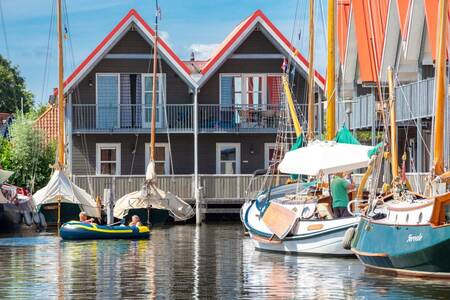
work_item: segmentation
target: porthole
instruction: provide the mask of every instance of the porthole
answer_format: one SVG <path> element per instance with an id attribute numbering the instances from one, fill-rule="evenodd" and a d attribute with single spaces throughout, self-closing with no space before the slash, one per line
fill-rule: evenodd
<path id="1" fill-rule="evenodd" d="M 301 216 L 304 219 L 308 219 L 312 216 L 308 215 L 310 214 L 310 209 L 307 205 L 302 211 Z"/>
<path id="2" fill-rule="evenodd" d="M 422 223 L 423 216 L 422 211 L 419 215 L 418 220 L 418 224 Z"/>
<path id="3" fill-rule="evenodd" d="M 398 219 L 398 214 L 396 214 L 395 219 L 396 224 Z"/>
<path id="4" fill-rule="evenodd" d="M 410 222 L 409 221 L 409 214 L 407 214 L 406 217 L 406 223 Z"/>

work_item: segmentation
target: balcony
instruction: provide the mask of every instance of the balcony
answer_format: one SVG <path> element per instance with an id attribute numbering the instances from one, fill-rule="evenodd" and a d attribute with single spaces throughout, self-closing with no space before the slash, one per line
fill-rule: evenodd
<path id="1" fill-rule="evenodd" d="M 143 133 L 148 132 L 151 125 L 151 107 L 142 105 L 130 104 L 125 104 L 117 106 L 98 106 L 95 104 L 74 104 L 72 107 L 73 125 L 73 133 Z M 156 132 L 168 132 L 178 133 L 191 132 L 193 129 L 193 104 L 168 104 L 164 106 L 158 104 L 156 114 Z"/>
<path id="2" fill-rule="evenodd" d="M 228 106 L 216 104 L 203 104 L 198 106 L 198 127 L 200 133 L 276 133 L 280 119 L 280 113 L 284 106 L 279 104 L 232 105 Z M 141 105 L 98 106 L 94 104 L 72 104 L 73 133 L 149 133 L 151 108 Z M 156 117 L 156 131 L 162 133 L 193 133 L 194 118 L 193 113 L 193 104 L 169 104 L 157 106 Z"/>

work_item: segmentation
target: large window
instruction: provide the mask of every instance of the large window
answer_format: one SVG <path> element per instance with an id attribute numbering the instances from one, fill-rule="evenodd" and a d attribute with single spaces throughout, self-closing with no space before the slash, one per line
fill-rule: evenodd
<path id="1" fill-rule="evenodd" d="M 120 87 L 120 83 L 119 74 L 111 73 L 97 73 L 96 76 L 96 99 L 97 105 L 96 120 L 97 128 L 106 128 L 104 129 L 114 128 L 118 126 L 118 116 L 119 112 L 118 108 L 119 104 Z"/>
<path id="2" fill-rule="evenodd" d="M 151 114 L 153 94 L 153 74 L 142 74 L 142 98 L 144 99 L 143 104 L 143 127 L 150 127 L 151 121 Z M 156 116 L 156 126 L 161 128 L 163 117 L 163 108 L 165 93 L 165 74 L 157 74 L 156 97 L 157 101 Z"/>
<path id="3" fill-rule="evenodd" d="M 121 171 L 121 150 L 120 143 L 96 143 L 96 175 L 120 175 Z"/>
<path id="4" fill-rule="evenodd" d="M 156 143 L 155 146 L 155 170 L 156 174 L 163 175 L 169 175 L 170 173 L 170 165 L 169 148 L 169 144 L 167 143 Z M 147 166 L 150 160 L 150 143 L 145 143 L 145 166 Z"/>
<path id="5" fill-rule="evenodd" d="M 240 174 L 240 143 L 216 143 L 216 174 Z"/>
<path id="6" fill-rule="evenodd" d="M 264 160 L 264 168 L 267 169 L 273 164 L 274 155 L 276 151 L 276 148 L 277 144 L 275 143 L 265 143 L 264 146 L 265 147 L 264 154 L 265 159 Z"/>
<path id="7" fill-rule="evenodd" d="M 280 104 L 282 95 L 283 94 L 282 87 L 281 74 L 228 74 L 224 73 L 220 75 L 220 103 L 222 106 L 235 105 L 240 105 L 258 107 L 265 104 Z"/>

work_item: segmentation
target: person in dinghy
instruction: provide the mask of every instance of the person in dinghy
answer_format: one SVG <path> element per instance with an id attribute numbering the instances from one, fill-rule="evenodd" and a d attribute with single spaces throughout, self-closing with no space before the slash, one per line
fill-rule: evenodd
<path id="1" fill-rule="evenodd" d="M 83 211 L 79 213 L 79 221 L 82 223 L 89 224 L 93 224 L 95 223 L 93 218 L 88 219 L 88 216 L 86 212 Z"/>

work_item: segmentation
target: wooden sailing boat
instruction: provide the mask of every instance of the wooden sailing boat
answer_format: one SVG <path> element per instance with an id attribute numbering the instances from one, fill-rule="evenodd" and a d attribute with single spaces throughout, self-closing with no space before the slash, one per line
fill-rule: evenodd
<path id="1" fill-rule="evenodd" d="M 353 255 L 349 249 L 344 249 L 342 245 L 346 231 L 358 224 L 359 218 L 355 216 L 346 218 L 335 219 L 330 209 L 332 201 L 330 195 L 321 185 L 315 181 L 310 183 L 301 183 L 279 186 L 259 195 L 256 200 L 246 202 L 242 209 L 242 219 L 257 249 L 303 254 L 330 255 Z M 314 128 L 314 32 L 313 18 L 314 14 L 314 1 L 310 1 L 310 48 L 308 83 L 308 128 L 307 132 L 308 146 L 287 153 L 278 168 L 282 173 L 307 175 L 320 179 L 332 173 L 352 170 L 366 167 L 369 162 L 368 151 L 371 147 L 357 145 L 341 144 L 330 141 L 325 142 L 315 141 Z M 335 133 L 335 97 L 334 70 L 335 66 L 334 23 L 335 1 L 329 0 L 328 48 L 329 46 L 327 84 L 327 91 L 329 111 L 327 111 L 328 139 L 333 140 Z M 288 82 L 287 76 L 283 76 L 283 83 L 284 90 L 297 137 L 302 134 L 296 113 Z"/>
<path id="2" fill-rule="evenodd" d="M 146 178 L 141 191 L 133 192 L 124 196 L 117 201 L 114 208 L 114 217 L 120 219 L 129 218 L 133 215 L 138 215 L 142 221 L 146 223 L 159 224 L 165 223 L 171 215 L 175 220 L 187 220 L 194 216 L 194 211 L 190 205 L 172 193 L 163 191 L 157 187 L 157 180 L 155 168 L 155 154 L 156 132 L 156 112 L 158 75 L 157 61 L 158 55 L 158 27 L 159 11 L 158 1 L 156 0 L 156 7 L 155 30 L 153 50 L 152 107 L 151 112 L 150 161 L 146 170 Z"/>
<path id="3" fill-rule="evenodd" d="M 44 215 L 48 225 L 57 225 L 59 228 L 62 223 L 72 220 L 78 220 L 80 211 L 85 211 L 89 216 L 100 218 L 100 210 L 92 196 L 82 189 L 74 184 L 67 176 L 65 172 L 65 153 L 64 112 L 64 107 L 65 103 L 64 96 L 64 71 L 63 48 L 62 13 L 62 5 L 61 0 L 57 0 L 58 56 L 58 136 L 57 159 L 54 167 L 54 171 L 48 184 L 43 188 L 36 192 L 33 196 L 38 212 Z"/>
<path id="4" fill-rule="evenodd" d="M 447 14 L 448 8 L 448 0 L 439 0 L 439 16 L 438 55 L 436 63 L 436 76 L 435 93 L 436 97 L 434 125 L 434 166 L 430 173 L 436 178 L 430 183 L 433 187 L 427 196 L 414 193 L 406 188 L 404 180 L 398 180 L 391 194 L 381 198 L 374 198 L 367 213 L 361 220 L 352 243 L 352 250 L 364 265 L 370 268 L 398 274 L 431 277 L 450 277 L 450 202 L 450 192 L 441 194 L 437 187 L 448 181 L 450 173 L 444 171 L 444 114 L 446 97 L 445 93 L 446 77 L 446 42 L 448 22 Z M 398 168 L 395 138 L 395 112 L 392 67 L 388 72 L 388 76 L 390 91 L 391 125 L 392 155 L 392 172 L 394 176 L 398 175 Z"/>

